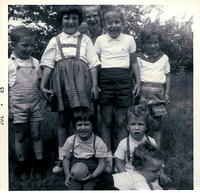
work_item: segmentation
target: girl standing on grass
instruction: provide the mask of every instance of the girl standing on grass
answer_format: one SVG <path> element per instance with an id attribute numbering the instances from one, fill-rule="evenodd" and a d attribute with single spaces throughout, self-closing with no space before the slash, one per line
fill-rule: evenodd
<path id="1" fill-rule="evenodd" d="M 44 51 L 41 61 L 41 65 L 44 66 L 41 84 L 41 88 L 43 92 L 49 95 L 49 100 L 55 97 L 57 102 L 58 122 L 58 130 L 59 156 L 57 164 L 53 169 L 54 174 L 55 173 L 62 171 L 62 159 L 63 161 L 62 147 L 66 139 L 69 135 L 69 128 L 73 116 L 73 112 L 76 111 L 77 107 L 85 107 L 92 108 L 92 99 L 96 99 L 98 97 L 97 80 L 97 73 L 96 68 L 100 63 L 91 40 L 88 36 L 79 32 L 78 27 L 83 20 L 82 11 L 79 6 L 74 6 L 67 6 L 60 11 L 60 20 L 63 31 L 58 35 L 52 38 Z M 47 89 L 47 84 L 49 81 L 51 75 L 52 80 L 50 83 L 50 89 Z"/>
<path id="2" fill-rule="evenodd" d="M 163 115 L 167 114 L 166 106 L 169 102 L 170 80 L 170 66 L 168 56 L 161 51 L 162 38 L 160 33 L 156 30 L 155 26 L 151 25 L 146 27 L 141 33 L 142 52 L 138 54 L 137 60 L 140 68 L 141 82 L 141 91 L 140 102 L 146 101 L 149 107 L 151 116 L 152 116 L 154 122 L 152 134 L 153 137 L 156 141 L 159 147 L 161 142 L 162 120 Z"/>

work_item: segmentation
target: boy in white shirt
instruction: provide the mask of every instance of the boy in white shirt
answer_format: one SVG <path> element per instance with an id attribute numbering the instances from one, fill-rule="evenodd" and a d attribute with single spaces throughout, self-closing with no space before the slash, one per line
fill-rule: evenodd
<path id="1" fill-rule="evenodd" d="M 133 91 L 135 90 L 136 95 L 138 95 L 140 90 L 140 75 L 135 53 L 136 49 L 135 39 L 131 35 L 123 34 L 122 32 L 124 21 L 123 15 L 121 10 L 115 9 L 105 13 L 104 18 L 107 33 L 102 35 L 98 37 L 95 43 L 95 47 L 98 55 L 100 56 L 101 64 L 101 68 L 99 76 L 99 86 L 101 91 L 99 101 L 101 109 L 102 121 L 102 137 L 106 144 L 108 149 L 108 156 L 112 158 L 111 145 L 112 141 L 113 141 L 117 144 L 122 139 L 127 136 L 126 128 L 125 130 L 123 124 L 125 117 L 125 113 L 129 106 L 133 105 Z M 114 135 L 112 133 L 112 127 L 114 116 L 116 123 L 116 129 L 117 137 L 113 140 Z M 133 78 L 135 78 L 136 82 L 135 87 L 132 86 Z M 131 69 L 132 70 L 135 77 L 132 77 Z M 107 171 L 110 171 L 109 167 Z"/>
<path id="2" fill-rule="evenodd" d="M 17 173 L 20 181 L 24 181 L 30 177 L 30 164 L 26 154 L 26 140 L 29 135 L 31 136 L 35 157 L 36 159 L 35 176 L 40 178 L 42 174 L 41 172 L 44 166 L 43 159 L 43 147 L 42 140 L 40 135 L 40 131 L 41 121 L 43 118 L 41 110 L 40 98 L 39 83 L 41 76 L 40 68 L 38 60 L 30 56 L 32 55 L 33 47 L 35 36 L 29 29 L 24 26 L 18 26 L 12 30 L 11 35 L 11 44 L 14 51 L 8 61 L 8 75 L 9 97 L 9 109 L 15 133 L 15 152 L 18 160 Z"/>

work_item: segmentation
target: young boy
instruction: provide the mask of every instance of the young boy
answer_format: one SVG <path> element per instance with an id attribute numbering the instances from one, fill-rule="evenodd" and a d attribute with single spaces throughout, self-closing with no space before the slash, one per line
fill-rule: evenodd
<path id="1" fill-rule="evenodd" d="M 140 86 L 140 77 L 139 68 L 136 59 L 135 50 L 136 52 L 136 46 L 134 38 L 130 35 L 124 34 L 122 32 L 124 21 L 123 15 L 121 10 L 115 9 L 105 13 L 104 18 L 107 33 L 98 37 L 95 43 L 97 53 L 100 57 L 101 61 L 101 68 L 99 76 L 100 98 L 99 100 L 101 109 L 102 121 L 102 138 L 105 142 L 107 146 L 108 150 L 108 157 L 111 157 L 109 162 L 111 163 L 112 159 L 111 144 L 113 140 L 115 142 L 115 146 L 122 139 L 127 136 L 126 130 L 123 124 L 125 117 L 125 113 L 129 106 L 133 105 L 133 87 L 132 83 L 134 77 L 136 79 L 136 84 L 134 89 L 134 93 L 139 94 Z M 114 116 L 115 118 L 116 126 L 116 130 L 117 136 L 114 140 L 111 133 L 113 121 Z M 132 79 L 131 69 L 135 75 Z M 108 171 L 110 170 L 108 167 Z"/>
<path id="2" fill-rule="evenodd" d="M 134 107 L 130 107 L 126 113 L 127 129 L 129 133 L 129 136 L 121 141 L 120 142 L 114 155 L 115 155 L 116 161 L 116 167 L 119 173 L 124 172 L 129 172 L 133 170 L 134 169 L 133 160 L 130 159 L 132 158 L 135 149 L 138 145 L 147 141 L 156 147 L 157 145 L 154 139 L 146 135 L 147 131 L 147 117 L 148 115 L 147 106 L 144 102 L 143 104 L 137 105 Z M 170 180 L 164 173 L 162 169 L 161 168 L 160 176 L 159 176 L 161 183 L 168 183 Z M 158 181 L 154 182 L 159 186 Z"/>
<path id="3" fill-rule="evenodd" d="M 29 29 L 24 26 L 18 26 L 12 30 L 10 38 L 11 38 L 11 44 L 13 52 L 8 61 L 8 73 L 9 95 L 9 109 L 11 113 L 12 117 L 12 121 L 15 133 L 15 150 L 18 162 L 17 172 L 20 180 L 25 180 L 29 178 L 30 174 L 30 169 L 29 165 L 25 151 L 26 144 L 26 140 L 30 132 L 30 137 L 31 137 L 36 160 L 36 164 L 35 171 L 36 177 L 40 176 L 43 166 L 43 147 L 42 140 L 40 134 L 40 128 L 42 117 L 40 102 L 39 87 L 39 80 L 41 76 L 40 71 L 39 61 L 31 56 L 33 49 L 34 39 L 34 35 Z"/>
<path id="4" fill-rule="evenodd" d="M 99 181 L 99 185 L 104 182 L 104 186 L 103 187 L 107 190 L 112 190 L 116 189 L 121 190 L 162 190 L 162 189 L 159 185 L 154 183 L 159 178 L 163 163 L 163 156 L 161 151 L 156 147 L 148 141 L 145 141 L 145 142 L 138 145 L 134 150 L 134 151 L 131 164 L 132 164 L 134 169 L 132 169 L 128 172 L 123 172 L 111 175 L 112 174 L 108 175 L 102 177 L 100 183 Z"/>
<path id="5" fill-rule="evenodd" d="M 101 138 L 95 135 L 92 131 L 92 125 L 91 123 L 92 119 L 92 115 L 91 111 L 87 108 L 80 108 L 79 111 L 74 111 L 74 120 L 73 122 L 76 129 L 76 134 L 73 135 L 67 138 L 62 150 L 63 150 L 64 156 L 63 164 L 65 176 L 65 184 L 69 190 L 93 190 L 96 185 L 96 181 L 99 175 L 104 171 L 105 165 L 105 160 L 107 149 L 106 145 Z M 71 168 L 78 162 L 82 162 L 86 164 L 88 168 L 89 172 L 88 176 L 82 180 L 78 180 L 74 178 L 71 174 Z"/>

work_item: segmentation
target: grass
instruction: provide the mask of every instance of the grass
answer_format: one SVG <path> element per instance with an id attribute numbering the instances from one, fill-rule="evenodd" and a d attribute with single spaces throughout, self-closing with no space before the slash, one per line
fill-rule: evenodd
<path id="1" fill-rule="evenodd" d="M 172 178 L 172 188 L 179 190 L 193 190 L 193 94 L 193 77 L 192 73 L 180 73 L 172 76 L 171 81 L 170 104 L 167 106 L 168 110 L 168 115 L 164 119 L 162 147 L 166 160 L 165 167 L 166 173 Z M 22 183 L 17 180 L 14 172 L 16 165 L 16 156 L 15 158 L 13 143 L 14 145 L 13 132 L 12 127 L 10 127 L 9 136 L 9 190 L 66 190 L 65 186 L 63 185 L 64 179 L 64 174 L 55 175 L 51 173 L 52 168 L 57 155 L 57 137 L 56 122 L 57 118 L 55 113 L 45 113 L 45 118 L 42 124 L 42 134 L 44 141 L 45 157 L 47 169 L 48 167 L 46 178 L 42 180 L 36 180 L 32 177 L 26 182 Z M 31 150 L 29 152 L 30 156 L 28 157 L 32 158 Z"/>

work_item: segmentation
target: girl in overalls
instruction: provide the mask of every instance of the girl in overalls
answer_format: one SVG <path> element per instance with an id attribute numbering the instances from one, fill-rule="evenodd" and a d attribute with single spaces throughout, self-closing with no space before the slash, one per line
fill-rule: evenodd
<path id="1" fill-rule="evenodd" d="M 8 73 L 9 95 L 9 108 L 13 125 L 15 132 L 15 150 L 18 161 L 17 173 L 20 180 L 25 180 L 30 177 L 30 168 L 29 161 L 26 154 L 26 141 L 30 131 L 30 137 L 31 137 L 36 160 L 36 177 L 41 177 L 41 173 L 43 166 L 43 148 L 42 141 L 40 135 L 40 128 L 42 117 L 40 102 L 39 87 L 39 80 L 41 76 L 39 63 L 38 60 L 32 57 L 31 56 L 34 40 L 34 36 L 32 32 L 24 26 L 17 26 L 11 33 L 11 44 L 14 51 L 8 61 Z"/>
<path id="2" fill-rule="evenodd" d="M 92 108 L 92 100 L 98 98 L 97 79 L 97 73 L 96 68 L 100 63 L 91 40 L 87 35 L 81 33 L 77 30 L 83 19 L 82 14 L 82 10 L 77 6 L 67 6 L 60 12 L 60 19 L 63 30 L 59 35 L 51 39 L 45 50 L 41 60 L 41 65 L 44 66 L 41 84 L 41 88 L 43 92 L 49 95 L 49 101 L 56 98 L 58 117 L 58 126 L 59 160 L 53 170 L 54 174 L 62 171 L 62 147 L 66 139 L 69 135 L 69 129 L 73 114 L 77 107 L 85 107 Z M 46 89 L 50 79 L 51 75 L 50 89 Z"/>
<path id="3" fill-rule="evenodd" d="M 107 151 L 106 145 L 101 138 L 95 135 L 92 131 L 92 126 L 91 122 L 92 120 L 92 116 L 91 111 L 87 108 L 81 108 L 79 112 L 74 112 L 74 119 L 73 123 L 76 129 L 76 133 L 68 138 L 67 139 L 63 147 L 64 158 L 63 163 L 64 170 L 65 174 L 65 184 L 69 190 L 92 190 L 95 188 L 98 177 L 103 171 L 105 167 L 105 159 Z M 70 168 L 77 162 L 82 162 L 86 164 L 88 168 L 89 172 L 87 177 L 80 181 L 72 177 Z"/>

